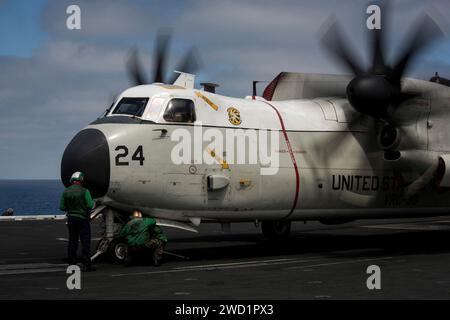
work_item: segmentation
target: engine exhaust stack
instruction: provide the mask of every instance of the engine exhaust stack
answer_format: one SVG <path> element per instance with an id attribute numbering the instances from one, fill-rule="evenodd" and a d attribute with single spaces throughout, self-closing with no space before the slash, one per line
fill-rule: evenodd
<path id="1" fill-rule="evenodd" d="M 219 85 L 214 83 L 210 83 L 204 82 L 199 84 L 204 87 L 204 91 L 212 93 L 215 93 L 216 91 L 216 87 L 219 87 Z"/>

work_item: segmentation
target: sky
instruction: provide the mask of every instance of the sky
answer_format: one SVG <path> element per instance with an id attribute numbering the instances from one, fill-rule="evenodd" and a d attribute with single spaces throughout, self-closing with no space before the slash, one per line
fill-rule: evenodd
<path id="1" fill-rule="evenodd" d="M 333 15 L 343 27 L 346 37 L 362 61 L 367 61 L 367 48 L 364 30 L 366 17 L 365 11 L 370 2 L 365 0 L 344 0 L 336 1 L 314 0 L 187 0 L 183 1 L 167 0 L 162 1 L 126 0 L 0 0 L 0 179 L 58 179 L 61 159 L 65 147 L 76 133 L 100 115 L 110 103 L 113 97 L 132 85 L 126 71 L 125 62 L 132 48 L 138 48 L 141 61 L 150 76 L 153 41 L 158 29 L 170 27 L 174 31 L 168 66 L 172 71 L 184 52 L 195 46 L 201 54 L 202 67 L 197 76 L 197 83 L 204 81 L 219 83 L 218 93 L 238 97 L 251 94 L 251 80 L 269 81 L 282 71 L 324 73 L 347 73 L 320 46 L 320 36 L 325 22 Z M 450 2 L 446 0 L 397 0 L 392 3 L 392 26 L 388 44 L 388 57 L 393 61 L 403 42 L 419 14 L 429 11 L 446 33 L 450 34 Z M 447 38 L 434 45 L 416 59 L 414 66 L 408 70 L 408 76 L 427 80 L 436 71 L 450 78 L 450 42 Z M 77 4 L 81 10 L 81 30 L 67 30 L 67 6 Z"/>

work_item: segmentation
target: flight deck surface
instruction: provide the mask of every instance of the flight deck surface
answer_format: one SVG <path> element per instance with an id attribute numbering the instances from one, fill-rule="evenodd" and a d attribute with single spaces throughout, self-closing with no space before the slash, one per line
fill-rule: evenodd
<path id="1" fill-rule="evenodd" d="M 4 222 L 0 223 L 0 299 L 405 299 L 450 299 L 450 218 L 445 217 L 422 219 L 361 221 L 335 226 L 328 226 L 317 223 L 294 223 L 289 240 L 283 244 L 273 244 L 263 240 L 260 229 L 249 223 L 232 225 L 231 234 L 223 234 L 219 224 L 201 224 L 199 235 L 173 229 L 165 229 L 169 239 L 167 250 L 172 253 L 190 258 L 184 259 L 174 256 L 166 256 L 166 262 L 161 266 L 140 265 L 128 267 L 100 260 L 96 263 L 97 272 L 82 273 L 81 290 L 68 290 L 65 258 L 67 242 L 67 231 L 64 221 L 38 221 Z M 369 276 L 366 268 L 371 265 L 378 265 L 381 270 L 381 290 L 369 290 L 366 283 Z M 93 224 L 93 248 L 96 244 L 98 224 Z"/>

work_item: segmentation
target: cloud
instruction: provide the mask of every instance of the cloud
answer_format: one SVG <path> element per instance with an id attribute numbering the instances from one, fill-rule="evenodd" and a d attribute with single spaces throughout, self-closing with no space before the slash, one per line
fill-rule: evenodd
<path id="1" fill-rule="evenodd" d="M 143 36 L 152 26 L 152 18 L 149 4 L 140 4 L 128 1 L 111 1 L 101 0 L 99 1 L 75 1 L 81 10 L 81 30 L 78 31 L 68 30 L 66 26 L 66 21 L 68 17 L 66 9 L 75 2 L 71 1 L 52 1 L 48 3 L 41 18 L 43 30 L 54 36 L 74 38 L 100 37 L 118 37 Z"/>
<path id="2" fill-rule="evenodd" d="M 1 165 L 0 178 L 26 177 L 36 178 L 49 177 L 56 178 L 59 174 L 59 161 L 65 146 L 75 133 L 106 109 L 109 96 L 113 93 L 118 93 L 129 85 L 124 70 L 124 61 L 125 49 L 87 45 L 82 43 L 53 41 L 49 40 L 40 47 L 31 59 L 23 58 L 0 57 L 0 68 L 2 72 L 0 79 L 0 107 L 2 115 L 0 119 L 0 149 L 2 153 L 1 162 L 8 165 Z"/>

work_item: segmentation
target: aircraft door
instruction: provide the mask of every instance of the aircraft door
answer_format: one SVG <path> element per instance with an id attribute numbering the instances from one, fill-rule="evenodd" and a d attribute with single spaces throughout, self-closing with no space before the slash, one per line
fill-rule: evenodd
<path id="1" fill-rule="evenodd" d="M 161 200 L 166 208 L 183 206 L 186 210 L 199 209 L 203 207 L 205 202 L 204 164 L 195 164 L 192 151 L 193 149 L 194 126 L 192 125 L 196 120 L 195 104 L 192 99 L 184 98 L 174 98 L 169 100 L 160 120 L 166 122 L 153 127 L 152 142 L 155 152 L 153 158 L 160 163 L 154 167 L 161 168 L 156 174 L 163 190 L 163 196 Z M 189 158 L 184 159 L 183 154 L 190 154 Z M 177 136 L 180 139 L 171 139 Z"/>

